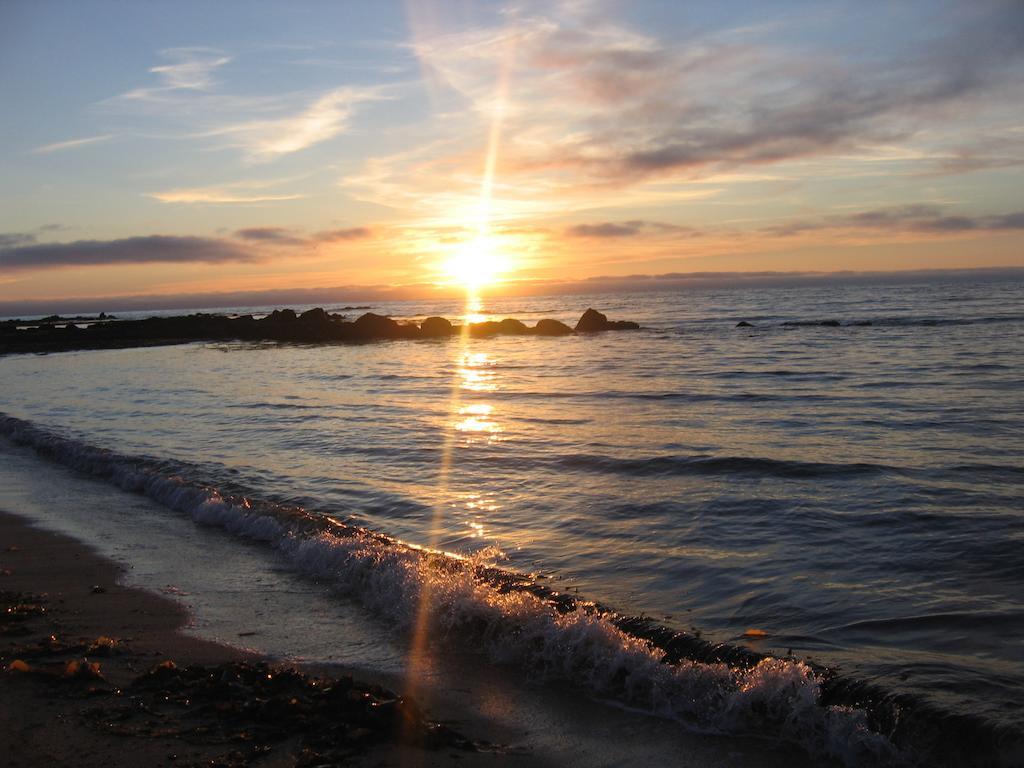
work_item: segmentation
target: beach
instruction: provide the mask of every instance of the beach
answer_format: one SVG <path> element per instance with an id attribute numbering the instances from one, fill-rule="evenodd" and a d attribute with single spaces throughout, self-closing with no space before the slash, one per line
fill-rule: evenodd
<path id="1" fill-rule="evenodd" d="M 238 738 L 246 731 L 236 723 L 224 733 L 215 709 L 207 707 L 194 716 L 186 705 L 154 711 L 138 697 L 139 681 L 175 667 L 225 675 L 225 669 L 258 667 L 269 662 L 270 674 L 291 673 L 297 665 L 268 660 L 253 652 L 181 633 L 189 618 L 186 609 L 166 596 L 121 584 L 124 569 L 67 536 L 40 529 L 22 517 L 0 511 L 0 586 L 9 618 L 3 625 L 3 685 L 0 697 L 0 747 L 10 768 L 34 766 L 244 765 L 283 766 L 314 764 L 302 747 L 302 730 L 293 728 L 289 739 Z M 561 753 L 531 746 L 530 739 L 439 690 L 423 692 L 439 709 L 460 714 L 459 728 L 478 734 L 475 738 L 427 718 L 423 719 L 435 742 L 428 747 L 409 746 L 401 729 L 381 728 L 372 733 L 362 725 L 354 742 L 338 744 L 346 765 L 388 765 L 539 766 L 581 764 L 626 764 L 643 762 L 648 744 L 621 744 L 598 759 L 577 748 L 588 738 L 587 728 L 563 736 Z M 680 765 L 795 765 L 803 761 L 792 751 L 731 740 L 693 737 L 677 739 Z M 594 730 L 602 724 L 637 729 L 637 717 L 589 705 Z M 301 670 L 326 686 L 343 677 L 337 669 L 311 664 Z M 395 697 L 378 683 L 353 683 L 385 702 Z M 519 744 L 500 744 L 481 736 L 519 736 Z M 145 708 L 139 718 L 125 717 L 125 709 Z M 69 672 L 69 663 L 91 671 Z M 160 696 L 175 689 L 165 681 Z"/>

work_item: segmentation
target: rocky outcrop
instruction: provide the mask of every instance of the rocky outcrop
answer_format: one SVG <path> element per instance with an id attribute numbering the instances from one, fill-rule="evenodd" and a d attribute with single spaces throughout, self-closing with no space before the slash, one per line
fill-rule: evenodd
<path id="1" fill-rule="evenodd" d="M 448 319 L 442 317 L 432 316 L 425 319 L 420 326 L 420 335 L 429 338 L 442 338 L 450 336 L 458 332 Z"/>
<path id="2" fill-rule="evenodd" d="M 550 319 L 541 319 L 536 325 L 534 329 L 534 334 L 541 336 L 559 336 L 572 334 L 573 330 L 568 326 L 556 320 Z"/>
<path id="3" fill-rule="evenodd" d="M 575 329 L 576 333 L 587 333 L 614 330 L 636 330 L 640 327 L 637 323 L 628 321 L 609 321 L 606 315 L 592 308 L 588 308 L 577 323 Z"/>
<path id="4" fill-rule="evenodd" d="M 500 336 L 562 336 L 572 334 L 573 330 L 557 320 L 541 319 L 533 328 L 514 318 L 455 326 L 443 317 L 428 317 L 421 324 L 399 322 L 389 317 L 369 312 L 351 322 L 340 316 L 315 307 L 298 315 L 291 309 L 277 309 L 259 320 L 247 315 L 236 317 L 202 313 L 180 316 L 91 323 L 80 329 L 70 322 L 66 327 L 44 324 L 27 326 L 19 321 L 0 322 L 0 353 L 51 351 L 98 348 L 113 348 L 204 341 L 237 340 L 319 343 L 342 342 L 353 343 L 397 339 L 442 339 L 465 333 L 476 338 Z M 578 332 L 632 329 L 639 327 L 636 323 L 610 321 L 601 313 L 589 308 L 577 325 Z"/>

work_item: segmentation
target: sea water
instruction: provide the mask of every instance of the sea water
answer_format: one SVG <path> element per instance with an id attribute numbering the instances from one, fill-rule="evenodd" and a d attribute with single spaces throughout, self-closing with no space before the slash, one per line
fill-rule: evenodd
<path id="1" fill-rule="evenodd" d="M 1021 731 L 1024 682 L 1024 461 L 1024 285 L 1001 282 L 932 282 L 900 284 L 828 284 L 485 300 L 474 315 L 574 321 L 587 306 L 642 323 L 642 330 L 556 338 L 507 337 L 330 345 L 219 343 L 0 358 L 0 432 L 52 460 L 145 495 L 163 508 L 265 543 L 286 568 L 334 581 L 346 598 L 393 626 L 414 627 L 427 590 L 433 613 L 449 632 L 485 623 L 490 660 L 580 679 L 593 690 L 702 729 L 742 730 L 766 700 L 796 712 L 788 739 L 842 758 L 842 739 L 862 741 L 849 755 L 885 755 L 851 706 L 814 714 L 815 679 L 806 659 L 951 715 L 982 723 L 1001 737 Z M 434 548 L 530 577 L 556 590 L 714 642 L 742 644 L 782 660 L 750 671 L 712 665 L 673 667 L 598 615 L 564 615 L 481 586 L 465 574 L 439 576 L 423 570 L 419 551 L 405 544 Z M 382 304 L 373 310 L 412 320 L 437 313 L 459 320 L 463 304 Z M 384 535 L 368 539 L 308 526 L 316 516 Z M 307 632 L 322 634 L 314 655 L 332 656 L 330 612 Z M 191 551 L 204 547 L 201 533 L 181 544 Z M 390 665 L 391 651 L 379 652 L 368 664 Z"/>

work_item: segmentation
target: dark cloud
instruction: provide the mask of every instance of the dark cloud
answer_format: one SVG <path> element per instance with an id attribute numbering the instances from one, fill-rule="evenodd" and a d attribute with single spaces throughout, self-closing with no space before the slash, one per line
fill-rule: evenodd
<path id="1" fill-rule="evenodd" d="M 613 238 L 634 236 L 640 233 L 640 229 L 626 224 L 618 224 L 607 222 L 596 224 L 583 224 L 570 227 L 567 231 L 567 235 L 575 237 L 598 238 Z"/>
<path id="2" fill-rule="evenodd" d="M 661 222 L 638 220 L 631 220 L 620 222 L 606 222 L 576 225 L 568 228 L 565 234 L 571 237 L 594 238 L 618 238 L 633 237 L 652 233 L 691 237 L 697 236 L 702 233 L 693 228 Z"/>
<path id="3" fill-rule="evenodd" d="M 790 237 L 809 231 L 832 229 L 857 229 L 902 232 L 934 233 L 985 232 L 1004 230 L 1024 230 L 1024 211 L 997 215 L 984 215 L 972 216 L 946 213 L 937 205 L 907 205 L 881 209 L 875 209 L 847 215 L 826 217 L 817 220 L 788 222 L 759 230 L 761 234 L 776 237 Z"/>
<path id="4" fill-rule="evenodd" d="M 1020 229 L 1024 229 L 1024 211 L 1019 212 L 988 217 L 988 226 L 993 229 L 1009 229 L 1013 230 Z"/>
<path id="5" fill-rule="evenodd" d="M 315 234 L 312 239 L 318 242 L 331 242 L 364 239 L 369 238 L 372 234 L 371 230 L 365 227 L 354 227 L 350 228 L 322 231 Z"/>
<path id="6" fill-rule="evenodd" d="M 200 262 L 205 263 L 242 262 L 257 260 L 255 254 L 236 243 L 212 238 L 154 235 L 102 241 L 86 240 L 67 243 L 40 243 L 0 246 L 0 270 L 13 269 L 38 269 L 115 264 L 170 263 Z"/>
<path id="7" fill-rule="evenodd" d="M 276 227 L 257 227 L 241 229 L 235 232 L 236 237 L 249 241 L 253 241 L 261 243 L 281 245 L 303 245 L 307 243 L 305 239 L 284 228 Z"/>
<path id="8" fill-rule="evenodd" d="M 28 244 L 35 242 L 37 237 L 33 234 L 27 233 L 0 233 L 0 250 Z"/>

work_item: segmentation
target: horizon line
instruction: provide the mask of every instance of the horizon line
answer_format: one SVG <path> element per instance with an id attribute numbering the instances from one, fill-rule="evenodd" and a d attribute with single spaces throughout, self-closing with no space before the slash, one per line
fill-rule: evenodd
<path id="1" fill-rule="evenodd" d="M 640 293 L 679 289 L 712 288 L 720 289 L 837 283 L 902 283 L 919 281 L 984 279 L 988 281 L 1024 280 L 1024 266 L 918 269 L 878 271 L 758 271 L 666 273 L 617 276 L 598 276 L 576 280 L 519 280 L 497 284 L 490 294 L 493 298 L 612 293 Z M 465 290 L 457 286 L 420 283 L 402 285 L 336 286 L 321 288 L 285 288 L 197 293 L 114 295 L 0 301 L 0 318 L 80 312 L 121 312 L 216 309 L 240 307 L 263 307 L 345 302 L 372 303 L 407 301 L 435 301 L 464 298 Z"/>

